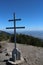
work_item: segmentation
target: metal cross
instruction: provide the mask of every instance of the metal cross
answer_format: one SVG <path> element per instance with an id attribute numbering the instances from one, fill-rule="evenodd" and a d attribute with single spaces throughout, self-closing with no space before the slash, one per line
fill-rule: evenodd
<path id="1" fill-rule="evenodd" d="M 14 27 L 8 27 L 5 29 L 14 29 L 14 36 L 15 46 L 15 50 L 16 48 L 16 29 L 22 28 L 26 28 L 24 27 L 16 27 L 16 21 L 21 21 L 21 19 L 16 19 L 15 16 L 15 12 L 14 14 L 14 19 L 13 20 L 9 20 L 9 21 L 13 21 L 14 23 Z"/>

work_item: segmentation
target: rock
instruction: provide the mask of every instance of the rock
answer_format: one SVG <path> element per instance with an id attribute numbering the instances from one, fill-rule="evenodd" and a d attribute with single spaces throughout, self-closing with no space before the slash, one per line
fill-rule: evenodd
<path id="1" fill-rule="evenodd" d="M 10 56 L 10 54 L 8 53 L 6 53 L 5 56 Z"/>
<path id="2" fill-rule="evenodd" d="M 0 47 L 1 48 L 2 48 L 1 44 Z"/>
<path id="3" fill-rule="evenodd" d="M 2 50 L 0 48 L 0 53 L 2 53 Z"/>

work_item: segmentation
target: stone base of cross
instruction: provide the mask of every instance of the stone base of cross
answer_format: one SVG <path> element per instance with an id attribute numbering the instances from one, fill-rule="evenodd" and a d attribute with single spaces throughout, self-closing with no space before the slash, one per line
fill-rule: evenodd
<path id="1" fill-rule="evenodd" d="M 12 57 L 13 61 L 20 60 L 21 58 L 21 54 L 19 50 L 17 49 L 13 49 L 12 53 Z"/>
<path id="2" fill-rule="evenodd" d="M 21 52 L 17 49 L 13 49 L 12 54 L 12 60 L 7 61 L 12 64 L 16 65 L 20 64 L 24 62 L 24 58 L 21 56 Z"/>

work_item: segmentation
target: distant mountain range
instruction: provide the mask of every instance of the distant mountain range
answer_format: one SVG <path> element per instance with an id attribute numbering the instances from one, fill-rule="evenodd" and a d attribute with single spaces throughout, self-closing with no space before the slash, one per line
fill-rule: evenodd
<path id="1" fill-rule="evenodd" d="M 35 37 L 42 39 L 43 39 L 43 31 L 17 31 L 18 34 L 21 34 L 19 33 L 23 34 Z M 8 33 L 13 33 L 13 31 L 12 31 Z"/>
<path id="2" fill-rule="evenodd" d="M 18 34 L 21 34 L 19 33 L 31 36 L 38 38 L 43 39 L 43 31 L 17 31 Z M 13 31 L 7 31 L 9 32 L 3 31 L 0 30 L 1 35 L 2 33 L 10 35 L 11 34 L 13 34 Z"/>
<path id="3" fill-rule="evenodd" d="M 0 34 L 3 34 L 1 33 L 6 34 L 11 34 L 8 32 L 0 30 Z"/>
<path id="4" fill-rule="evenodd" d="M 43 31 L 23 31 L 25 32 L 21 32 L 24 34 L 36 37 L 42 39 L 43 39 Z"/>

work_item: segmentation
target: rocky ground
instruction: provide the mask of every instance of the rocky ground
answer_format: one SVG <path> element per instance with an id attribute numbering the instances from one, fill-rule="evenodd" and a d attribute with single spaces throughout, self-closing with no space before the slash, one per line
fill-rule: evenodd
<path id="1" fill-rule="evenodd" d="M 43 48 L 39 47 L 30 46 L 30 45 L 17 44 L 17 48 L 20 50 L 22 55 L 24 59 L 24 62 L 20 65 L 43 65 Z M 12 55 L 12 51 L 14 47 L 14 43 L 10 43 L 3 41 L 5 42 L 0 42 L 2 45 L 2 53 L 0 53 L 0 65 L 12 65 L 7 63 L 7 62 L 9 59 L 9 57 L 10 59 Z M 7 52 L 9 55 L 6 55 Z"/>

